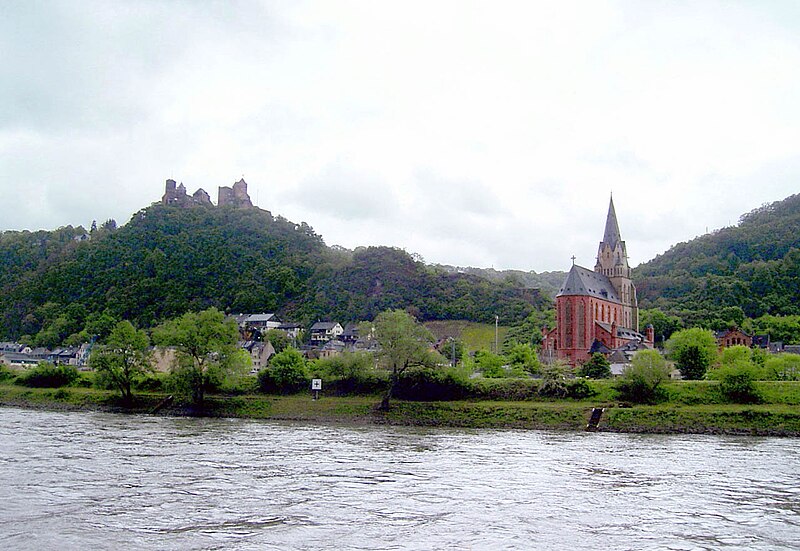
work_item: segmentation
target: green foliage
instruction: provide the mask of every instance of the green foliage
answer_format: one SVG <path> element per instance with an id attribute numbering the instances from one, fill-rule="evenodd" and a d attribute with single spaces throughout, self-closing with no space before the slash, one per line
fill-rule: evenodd
<path id="1" fill-rule="evenodd" d="M 174 377 L 173 384 L 176 392 L 190 399 L 194 405 L 202 408 L 205 392 L 219 387 L 227 375 L 246 369 L 250 357 L 241 353 L 237 346 L 238 336 L 238 328 L 232 319 L 227 318 L 214 307 L 197 313 L 191 312 L 163 324 L 154 330 L 153 337 L 156 344 L 177 347 L 177 361 L 172 370 Z"/>
<path id="2" fill-rule="evenodd" d="M 678 316 L 672 315 L 668 315 L 656 307 L 651 309 L 639 309 L 639 325 L 643 328 L 649 325 L 653 325 L 654 335 L 656 342 L 661 342 L 662 347 L 670 335 L 682 328 L 682 321 Z"/>
<path id="3" fill-rule="evenodd" d="M 786 344 L 800 344 L 800 315 L 786 315 L 782 316 L 764 315 L 752 321 L 752 330 L 757 334 L 768 334 L 772 341 L 780 341 Z"/>
<path id="4" fill-rule="evenodd" d="M 129 403 L 132 399 L 132 387 L 135 382 L 147 373 L 152 371 L 149 361 L 149 339 L 145 331 L 137 330 L 129 321 L 122 321 L 117 324 L 108 337 L 105 345 L 98 345 L 93 349 L 89 364 L 91 368 L 95 370 L 101 379 L 106 379 L 115 389 L 119 391 L 123 399 Z"/>
<path id="5" fill-rule="evenodd" d="M 508 376 L 503 366 L 503 357 L 492 353 L 487 350 L 480 350 L 476 352 L 474 361 L 477 368 L 483 375 L 484 377 L 491 378 L 502 378 Z"/>
<path id="6" fill-rule="evenodd" d="M 737 226 L 724 228 L 685 243 L 678 244 L 662 255 L 636 268 L 634 274 L 641 308 L 657 307 L 671 315 L 678 315 L 686 325 L 699 325 L 715 329 L 724 329 L 731 324 L 740 325 L 745 317 L 757 318 L 766 314 L 777 316 L 800 316 L 800 247 L 800 195 L 793 195 L 784 200 L 763 206 L 743 216 Z M 773 335 L 773 340 L 791 341 Z"/>
<path id="7" fill-rule="evenodd" d="M 525 320 L 520 323 L 513 326 L 509 329 L 503 341 L 502 349 L 505 354 L 517 344 L 524 344 L 534 346 L 540 344 L 542 339 L 542 328 L 547 326 L 551 328 L 555 326 L 555 310 L 551 308 L 546 310 L 538 310 L 531 312 Z"/>
<path id="8" fill-rule="evenodd" d="M 344 352 L 344 353 L 328 358 L 317 360 L 314 366 L 314 370 L 327 377 L 344 378 L 356 378 L 362 376 L 371 371 L 374 367 L 375 362 L 373 354 L 365 352 Z"/>
<path id="9" fill-rule="evenodd" d="M 723 396 L 728 400 L 735 403 L 757 403 L 761 401 L 760 395 L 756 387 L 755 382 L 759 375 L 758 368 L 749 361 L 745 360 L 738 360 L 731 364 L 723 366 L 719 370 L 720 390 Z"/>
<path id="10" fill-rule="evenodd" d="M 421 401 L 459 400 L 468 397 L 471 392 L 472 386 L 469 380 L 462 371 L 453 368 L 439 369 L 424 366 L 410 369 L 402 373 L 395 389 L 395 395 L 402 399 Z"/>
<path id="11" fill-rule="evenodd" d="M 36 367 L 24 372 L 17 376 L 15 383 L 24 386 L 40 388 L 57 388 L 70 385 L 76 382 L 80 376 L 75 366 L 65 365 L 56 366 L 48 362 L 40 362 Z"/>
<path id="12" fill-rule="evenodd" d="M 520 375 L 529 374 L 536 374 L 540 372 L 541 366 L 537 356 L 536 351 L 530 344 L 515 344 L 505 355 L 507 361 L 513 372 Z"/>
<path id="13" fill-rule="evenodd" d="M 103 340 L 118 320 L 127 319 L 139 327 L 151 327 L 187 312 L 215 307 L 228 312 L 273 311 L 283 318 L 306 322 L 321 318 L 346 320 L 373 319 L 380 311 L 413 307 L 413 314 L 423 320 L 462 319 L 491 322 L 497 314 L 504 323 L 513 323 L 548 305 L 547 297 L 524 291 L 518 282 L 507 280 L 492 281 L 475 275 L 449 272 L 429 266 L 401 250 L 387 247 L 362 247 L 353 252 L 327 247 L 308 225 L 294 223 L 259 209 L 181 208 L 156 204 L 137 212 L 127 224 L 115 229 L 110 223 L 92 232 L 91 240 L 79 243 L 75 239 L 87 233 L 81 228 L 63 228 L 50 232 L 0 232 L 0 336 L 13 339 L 27 334 L 35 345 L 53 346 L 67 341 L 77 343 L 95 336 Z"/>
<path id="14" fill-rule="evenodd" d="M 270 358 L 270 366 L 260 371 L 258 376 L 259 388 L 266 393 L 282 393 L 286 394 L 296 392 L 308 388 L 310 383 L 306 368 L 306 362 L 299 350 L 288 348 Z"/>
<path id="15" fill-rule="evenodd" d="M 637 403 L 655 403 L 667 397 L 663 391 L 663 384 L 669 380 L 669 372 L 664 359 L 657 350 L 642 350 L 635 354 L 630 365 L 624 369 L 621 377 L 616 381 L 615 386 L 620 399 Z"/>
<path id="16" fill-rule="evenodd" d="M 766 359 L 764 366 L 764 372 L 767 378 L 780 381 L 800 381 L 800 355 L 784 353 L 772 356 Z"/>
<path id="17" fill-rule="evenodd" d="M 276 353 L 279 353 L 283 351 L 291 345 L 291 340 L 285 332 L 278 329 L 269 329 L 264 335 L 264 340 L 269 342 L 273 347 Z"/>
<path id="18" fill-rule="evenodd" d="M 554 363 L 543 365 L 541 370 L 542 376 L 541 384 L 538 391 L 541 396 L 560 398 L 567 397 L 569 388 L 568 379 L 573 375 L 571 366 L 565 362 L 561 361 L 555 361 Z"/>
<path id="19" fill-rule="evenodd" d="M 580 376 L 595 379 L 602 379 L 611 377 L 610 363 L 604 355 L 600 353 L 594 353 L 590 359 L 585 362 L 579 367 L 578 374 Z"/>
<path id="20" fill-rule="evenodd" d="M 684 379 L 701 379 L 716 357 L 717 351 L 716 339 L 711 331 L 699 328 L 694 328 L 677 331 L 666 343 L 666 348 L 670 357 L 674 360 Z"/>
<path id="21" fill-rule="evenodd" d="M 14 374 L 9 368 L 2 364 L 0 364 L 0 383 L 13 379 L 15 376 Z"/>

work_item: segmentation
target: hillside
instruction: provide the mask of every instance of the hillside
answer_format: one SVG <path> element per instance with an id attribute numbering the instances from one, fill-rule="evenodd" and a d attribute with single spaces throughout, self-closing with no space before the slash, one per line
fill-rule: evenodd
<path id="1" fill-rule="evenodd" d="M 309 225 L 294 223 L 257 208 L 216 207 L 212 205 L 176 206 L 155 204 L 136 213 L 128 223 L 118 228 L 111 222 L 88 234 L 81 228 L 64 228 L 50 232 L 0 232 L 0 264 L 2 271 L 0 293 L 0 338 L 15 339 L 28 334 L 36 344 L 49 346 L 106 332 L 115 319 L 131 319 L 144 328 L 186 311 L 214 306 L 229 312 L 275 312 L 285 319 L 307 323 L 320 319 L 335 319 L 342 322 L 370 319 L 384 309 L 410 307 L 421 320 L 460 319 L 491 322 L 497 314 L 507 323 L 518 322 L 548 302 L 535 291 L 525 290 L 513 282 L 493 282 L 468 274 L 452 274 L 416 261 L 404 251 L 386 247 L 359 248 L 355 251 L 329 248 Z"/>
<path id="2" fill-rule="evenodd" d="M 724 228 L 688 242 L 677 244 L 665 253 L 637 267 L 634 272 L 641 308 L 657 307 L 668 313 L 678 315 L 687 323 L 710 322 L 718 324 L 726 322 L 741 323 L 741 317 L 757 317 L 765 314 L 778 315 L 800 315 L 800 195 L 793 195 L 784 200 L 763 206 L 742 216 L 736 226 Z"/>
<path id="3" fill-rule="evenodd" d="M 521 287 L 533 289 L 537 289 L 552 300 L 558 292 L 567 274 L 565 272 L 559 271 L 537 273 L 533 271 L 509 270 L 496 270 L 492 268 L 459 267 L 438 264 L 435 266 L 449 273 L 461 273 L 473 275 L 497 282 L 508 282 Z"/>

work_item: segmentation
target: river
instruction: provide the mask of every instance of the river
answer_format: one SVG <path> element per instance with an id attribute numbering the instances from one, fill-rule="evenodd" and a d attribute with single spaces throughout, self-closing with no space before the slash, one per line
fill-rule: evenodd
<path id="1" fill-rule="evenodd" d="M 53 412 L 0 408 L 0 548 L 5 549 L 452 549 L 800 549 L 800 439 L 688 435 L 639 435 L 534 431 L 439 429 L 299 424 L 247 420 L 178 418 L 75 412 Z"/>

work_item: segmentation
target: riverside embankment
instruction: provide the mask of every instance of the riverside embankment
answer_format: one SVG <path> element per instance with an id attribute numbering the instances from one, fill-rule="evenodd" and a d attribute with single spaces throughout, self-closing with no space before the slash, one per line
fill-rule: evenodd
<path id="1" fill-rule="evenodd" d="M 461 401 L 431 402 L 395 401 L 389 412 L 375 411 L 380 398 L 373 396 L 322 397 L 316 400 L 306 393 L 287 396 L 248 394 L 229 396 L 213 395 L 208 397 L 202 411 L 180 404 L 172 404 L 159 410 L 157 415 L 226 417 L 371 425 L 430 426 L 482 428 L 545 429 L 574 431 L 585 429 L 593 407 L 606 407 L 599 426 L 599 431 L 641 433 L 678 433 L 800 436 L 800 406 L 791 403 L 733 404 L 685 404 L 670 402 L 657 405 L 633 405 L 604 400 L 502 401 Z M 36 389 L 0 384 L 0 405 L 49 410 L 73 410 L 114 412 L 126 414 L 151 414 L 168 395 L 164 393 L 144 393 L 137 395 L 134 404 L 124 406 L 113 392 L 82 388 Z"/>

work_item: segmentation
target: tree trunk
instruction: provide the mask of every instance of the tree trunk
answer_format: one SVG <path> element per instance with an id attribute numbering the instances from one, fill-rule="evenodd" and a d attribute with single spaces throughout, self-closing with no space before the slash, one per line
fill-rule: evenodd
<path id="1" fill-rule="evenodd" d="M 399 375 L 398 370 L 394 369 L 390 378 L 390 382 L 389 387 L 380 404 L 377 409 L 380 411 L 389 411 L 390 407 L 390 401 L 393 395 L 394 390 L 397 383 L 399 379 Z"/>

